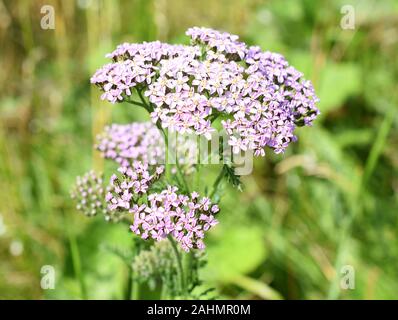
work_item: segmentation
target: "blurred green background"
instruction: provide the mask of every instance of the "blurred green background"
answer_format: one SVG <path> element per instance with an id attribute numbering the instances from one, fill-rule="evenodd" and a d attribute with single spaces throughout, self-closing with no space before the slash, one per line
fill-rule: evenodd
<path id="1" fill-rule="evenodd" d="M 103 56 L 121 42 L 161 41 L 189 43 L 183 32 L 190 26 L 207 26 L 237 34 L 247 43 L 260 45 L 262 49 L 280 52 L 313 83 L 321 100 L 319 107 L 322 113 L 313 128 L 297 129 L 299 140 L 283 155 L 269 154 L 256 162 L 254 173 L 242 179 L 246 186 L 243 193 L 227 188 L 221 207 L 220 224 L 209 234 L 207 255 L 209 262 L 202 275 L 208 285 L 215 287 L 221 298 L 258 299 L 398 299 L 398 106 L 398 1 L 347 0 L 339 1 L 282 0 L 268 1 L 250 0 L 232 1 L 142 0 L 0 1 L 0 294 L 0 298 L 50 299 L 65 298 L 121 298 L 127 270 L 121 261 L 103 248 L 103 243 L 127 246 L 133 235 L 123 226 L 104 223 L 101 217 L 89 220 L 76 212 L 69 198 L 69 190 L 76 176 L 92 168 L 102 170 L 103 161 L 92 147 L 95 135 L 108 123 L 149 119 L 141 111 L 124 104 L 113 106 L 99 99 L 100 91 L 89 85 L 89 78 L 95 70 L 107 61 Z M 56 286 L 54 290 L 41 290 L 40 271 L 43 265 L 55 266 Z M 40 26 L 42 5 L 54 5 L 56 17 L 54 30 L 43 30 Z M 348 4 L 355 8 L 355 30 L 345 30 L 340 27 L 342 5 Z M 344 290 L 340 288 L 341 267 L 351 265 L 355 271 L 355 289 Z"/>

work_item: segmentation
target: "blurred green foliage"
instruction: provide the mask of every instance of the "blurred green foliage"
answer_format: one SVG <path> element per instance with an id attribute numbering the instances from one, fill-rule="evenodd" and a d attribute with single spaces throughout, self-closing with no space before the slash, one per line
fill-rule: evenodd
<path id="1" fill-rule="evenodd" d="M 320 98 L 321 115 L 313 128 L 296 130 L 300 140 L 283 155 L 268 153 L 265 158 L 256 160 L 254 174 L 242 178 L 246 188 L 243 193 L 230 188 L 225 189 L 220 222 L 208 238 L 208 263 L 202 274 L 208 285 L 216 287 L 219 297 L 247 299 L 388 299 L 397 298 L 398 288 L 398 195 L 398 107 L 398 3 L 393 0 L 376 1 L 356 0 L 350 1 L 355 10 L 355 30 L 345 30 L 340 27 L 341 8 L 347 1 L 273 0 L 214 1 L 152 0 L 0 1 L 0 213 L 0 298 L 112 298 L 123 298 L 123 282 L 128 272 L 123 261 L 104 248 L 104 244 L 128 250 L 133 236 L 125 226 L 104 223 L 100 218 L 89 220 L 77 213 L 69 199 L 69 190 L 76 176 L 92 168 L 103 170 L 103 161 L 92 149 L 93 138 L 106 123 L 145 120 L 148 116 L 128 105 L 111 106 L 99 100 L 99 91 L 89 85 L 89 76 L 106 61 L 103 55 L 121 42 L 159 40 L 173 42 L 188 42 L 183 32 L 190 26 L 208 26 L 239 34 L 244 41 L 281 53 L 313 83 Z M 56 286 L 54 290 L 42 290 L 39 285 L 42 265 L 53 265 L 56 271 Z M 55 30 L 42 30 L 40 7 L 46 4 L 53 5 L 56 13 Z M 341 269 L 346 264 L 355 268 L 355 290 L 340 289 Z M 155 298 L 148 289 L 142 297 Z"/>

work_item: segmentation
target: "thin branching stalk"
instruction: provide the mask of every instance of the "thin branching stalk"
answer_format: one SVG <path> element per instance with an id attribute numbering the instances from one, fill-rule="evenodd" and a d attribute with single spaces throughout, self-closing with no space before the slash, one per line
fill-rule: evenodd
<path id="1" fill-rule="evenodd" d="M 80 254 L 77 242 L 75 237 L 69 232 L 69 241 L 71 253 L 72 263 L 74 271 L 79 283 L 81 295 L 81 299 L 85 300 L 88 299 L 87 291 L 83 274 L 82 269 L 81 263 Z"/>
<path id="2" fill-rule="evenodd" d="M 181 167 L 179 163 L 178 156 L 176 156 L 176 162 L 177 172 L 178 172 L 180 176 L 187 193 L 190 193 L 190 189 L 188 184 L 182 171 Z"/>
<path id="3" fill-rule="evenodd" d="M 128 103 L 136 105 L 144 108 L 147 109 L 146 105 L 143 104 L 143 103 L 136 101 L 132 100 L 128 100 L 125 102 L 129 102 Z"/>
<path id="4" fill-rule="evenodd" d="M 209 197 L 211 199 L 213 198 L 218 191 L 221 183 L 223 179 L 224 175 L 225 177 L 224 167 L 222 167 L 213 185 L 213 188 L 211 193 Z"/>
<path id="5" fill-rule="evenodd" d="M 138 89 L 136 90 L 141 101 L 141 102 L 134 101 L 130 100 L 129 103 L 144 107 L 148 112 L 149 113 L 153 112 L 155 110 L 154 109 L 152 104 L 147 102 L 143 95 L 141 90 Z M 176 166 L 178 174 L 187 193 L 189 193 L 190 189 L 186 179 L 182 171 L 179 161 L 178 157 L 176 155 Z M 158 129 L 162 132 L 165 140 L 166 150 L 166 174 L 168 171 L 167 165 L 169 162 L 169 153 L 168 136 L 165 130 L 158 124 L 157 125 Z M 170 172 L 168 176 L 169 178 L 170 176 Z"/>
<path id="6" fill-rule="evenodd" d="M 132 295 L 133 287 L 133 270 L 131 266 L 128 266 L 127 277 L 127 284 L 124 295 L 124 300 L 130 300 Z"/>
<path id="7" fill-rule="evenodd" d="M 132 286 L 131 299 L 134 300 L 138 300 L 140 297 L 140 284 L 138 280 L 133 277 Z"/>
<path id="8" fill-rule="evenodd" d="M 170 236 L 168 236 L 168 238 L 172 246 L 173 251 L 175 256 L 177 267 L 178 276 L 179 280 L 180 289 L 183 299 L 186 295 L 186 288 L 184 272 L 181 255 L 178 249 L 174 239 Z"/>

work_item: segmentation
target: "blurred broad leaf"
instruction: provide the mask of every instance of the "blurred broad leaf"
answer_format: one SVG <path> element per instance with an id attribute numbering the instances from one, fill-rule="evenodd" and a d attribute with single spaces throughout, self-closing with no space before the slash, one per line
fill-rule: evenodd
<path id="1" fill-rule="evenodd" d="M 210 280 L 215 280 L 225 282 L 232 282 L 235 277 L 248 273 L 252 271 L 261 264 L 266 257 L 267 253 L 263 240 L 263 231 L 256 227 L 236 226 L 234 227 L 224 228 L 214 239 L 215 242 L 207 248 L 208 264 L 203 272 L 205 277 Z"/>
<path id="2" fill-rule="evenodd" d="M 288 60 L 290 65 L 291 65 L 304 74 L 304 77 L 308 79 L 310 74 L 312 73 L 313 61 L 313 59 L 311 55 L 308 51 L 296 50 L 287 55 Z"/>
<path id="3" fill-rule="evenodd" d="M 322 72 L 318 94 L 320 101 L 319 105 L 321 112 L 325 113 L 336 109 L 342 106 L 346 99 L 351 96 L 359 93 L 360 89 L 360 70 L 357 65 L 349 63 L 344 63 L 336 64 L 328 62 Z"/>

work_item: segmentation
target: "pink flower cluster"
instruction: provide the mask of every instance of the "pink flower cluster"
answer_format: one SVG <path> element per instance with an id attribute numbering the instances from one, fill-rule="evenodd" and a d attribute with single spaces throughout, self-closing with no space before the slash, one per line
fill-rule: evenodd
<path id="1" fill-rule="evenodd" d="M 146 194 L 149 188 L 155 181 L 159 179 L 164 170 L 163 166 L 156 167 L 153 173 L 149 172 L 148 164 L 139 161 L 135 161 L 132 167 L 121 167 L 117 170 L 122 174 L 121 178 L 114 174 L 111 176 L 110 185 L 107 189 L 105 199 L 108 204 L 108 210 L 113 211 L 118 210 L 123 211 L 131 209 L 131 204 L 136 203 L 143 194 Z"/>
<path id="2" fill-rule="evenodd" d="M 108 204 L 109 216 L 113 216 L 117 213 L 129 212 L 134 214 L 134 219 L 130 229 L 144 239 L 153 239 L 159 242 L 169 235 L 175 238 L 184 250 L 188 251 L 193 248 L 204 249 L 205 246 L 203 240 L 205 232 L 218 223 L 214 216 L 219 210 L 218 206 L 211 203 L 209 198 L 200 198 L 196 192 L 192 192 L 189 196 L 177 193 L 177 187 L 169 186 L 164 190 L 159 193 L 154 193 L 150 191 L 154 183 L 159 179 L 163 172 L 163 167 L 157 167 L 151 172 L 147 164 L 137 161 L 133 163 L 133 167 L 122 167 L 117 170 L 122 174 L 120 178 L 115 175 L 111 177 L 110 185 L 107 189 L 107 193 L 105 199 Z"/>
<path id="3" fill-rule="evenodd" d="M 115 124 L 105 127 L 104 132 L 97 136 L 97 142 L 96 149 L 99 150 L 104 158 L 114 160 L 120 165 L 125 167 L 129 166 L 135 161 L 140 161 L 152 165 L 163 163 L 165 156 L 165 145 L 164 140 L 159 130 L 150 122 L 137 122 L 125 125 Z"/>
<path id="4" fill-rule="evenodd" d="M 211 49 L 224 54 L 228 57 L 229 61 L 234 59 L 238 60 L 242 60 L 245 56 L 247 51 L 246 45 L 242 42 L 238 41 L 239 37 L 237 35 L 233 35 L 226 32 L 222 32 L 208 28 L 201 27 L 194 27 L 190 28 L 186 31 L 186 35 L 190 36 L 193 41 L 193 44 L 200 43 L 204 44 Z"/>
<path id="5" fill-rule="evenodd" d="M 121 166 L 126 167 L 130 166 L 135 161 L 139 161 L 146 163 L 150 166 L 161 164 L 165 162 L 165 155 L 166 151 L 164 138 L 158 128 L 152 122 L 135 122 L 128 124 L 115 124 L 105 127 L 104 131 L 97 136 L 97 140 L 96 149 L 99 150 L 104 158 L 113 160 Z M 174 155 L 185 174 L 191 174 L 197 159 L 197 141 L 192 136 L 175 134 L 177 135 L 168 135 L 169 155 Z M 174 171 L 174 166 L 171 171 Z"/>
<path id="6" fill-rule="evenodd" d="M 152 121 L 171 131 L 194 133 L 209 138 L 214 130 L 211 123 L 216 117 L 221 117 L 223 127 L 230 136 L 229 141 L 234 153 L 251 150 L 258 156 L 264 156 L 266 145 L 278 153 L 283 152 L 290 142 L 296 140 L 294 133 L 296 126 L 310 125 L 319 113 L 315 105 L 318 101 L 312 84 L 308 81 L 279 54 L 263 51 L 258 47 L 248 47 L 242 42 L 238 42 L 238 36 L 206 28 L 189 28 L 187 33 L 192 39 L 192 46 L 175 46 L 157 42 L 138 44 L 123 44 L 108 56 L 114 59 L 114 64 L 104 66 L 90 79 L 104 90 L 103 98 L 113 102 L 122 101 L 132 94 L 131 88 L 135 87 L 147 97 L 153 111 L 151 115 Z"/>
<path id="7" fill-rule="evenodd" d="M 159 41 L 155 41 L 151 42 L 145 42 L 141 44 L 137 43 L 124 43 L 118 46 L 113 52 L 106 55 L 107 58 L 111 58 L 115 62 L 119 61 L 123 61 L 127 59 L 136 59 L 140 60 L 146 64 L 150 66 L 156 70 L 156 65 L 160 60 L 169 58 L 177 56 L 195 56 L 200 54 L 197 48 L 189 46 L 181 45 L 175 45 L 171 44 L 163 43 Z"/>
<path id="8" fill-rule="evenodd" d="M 193 248 L 204 249 L 205 247 L 203 240 L 205 232 L 218 223 L 214 216 L 219 210 L 218 206 L 211 203 L 210 199 L 205 197 L 200 199 L 198 194 L 194 192 L 189 196 L 177 194 L 178 188 L 170 186 L 160 193 L 153 193 L 148 196 L 148 204 L 138 205 L 134 205 L 131 210 L 134 214 L 134 222 L 130 229 L 144 239 L 152 238 L 156 241 L 160 241 L 171 235 L 181 246 L 183 250 L 188 251 Z"/>
<path id="9" fill-rule="evenodd" d="M 183 56 L 190 57 L 198 54 L 197 49 L 192 47 L 179 45 L 170 45 L 157 41 L 139 44 L 133 44 L 125 43 L 118 46 L 114 52 L 106 55 L 108 58 L 112 58 L 115 62 L 105 65 L 94 73 L 91 79 L 91 83 L 99 86 L 105 92 L 101 95 L 101 99 L 109 101 L 113 103 L 122 101 L 132 95 L 131 89 L 135 87 L 144 86 L 150 84 L 158 69 L 157 64 L 160 60 L 176 56 Z"/>

